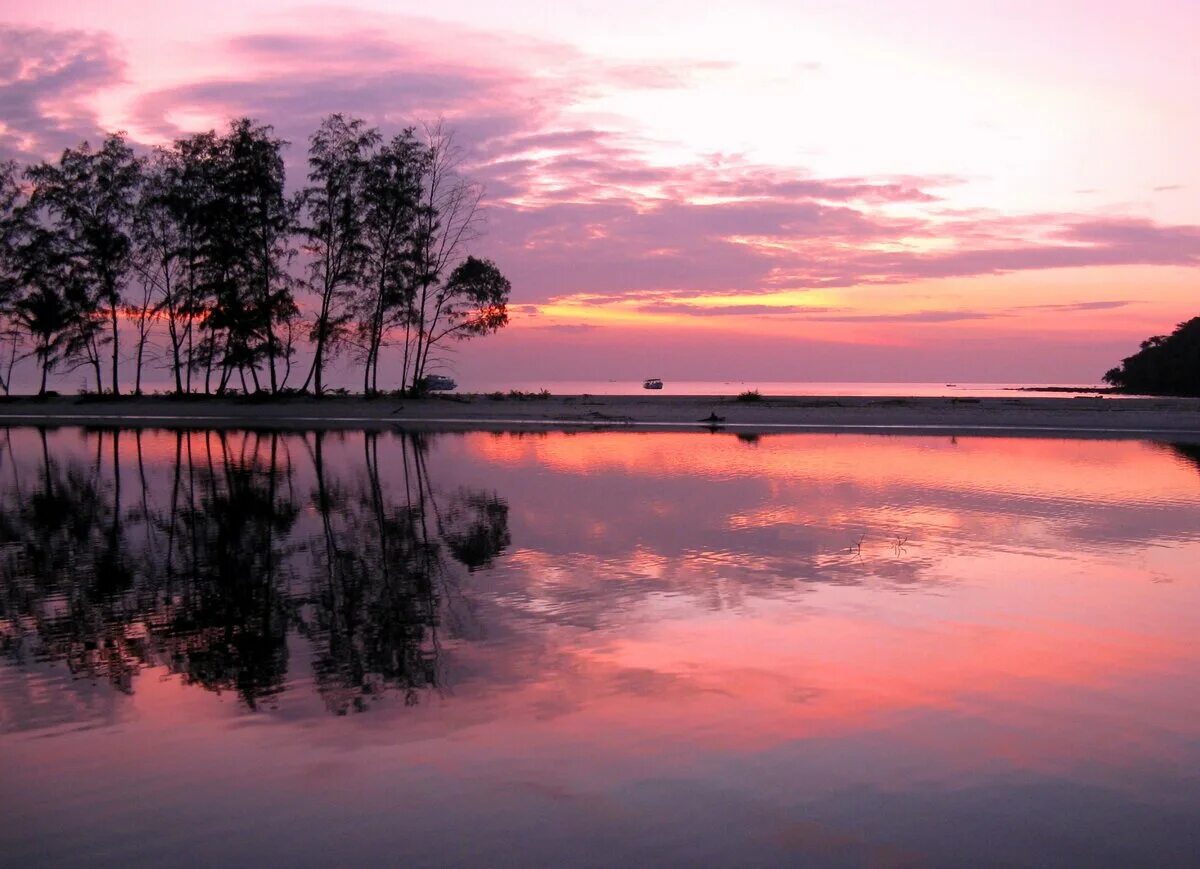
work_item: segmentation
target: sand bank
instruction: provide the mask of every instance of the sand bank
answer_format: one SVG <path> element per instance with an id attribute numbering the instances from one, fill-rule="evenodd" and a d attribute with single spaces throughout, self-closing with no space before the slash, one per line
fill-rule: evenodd
<path id="1" fill-rule="evenodd" d="M 177 399 L 163 396 L 101 400 L 68 396 L 48 399 L 14 398 L 0 402 L 0 425 L 118 425 L 130 427 L 385 428 L 532 430 L 627 428 L 638 430 L 718 428 L 737 433 L 836 431 L 1122 437 L 1200 441 L 1200 399 L 1083 397 L 1075 398 L 982 398 L 772 397 L 748 404 L 729 396 L 636 395 L 632 396 L 562 396 L 520 399 L 477 396 L 444 396 L 422 399 L 332 397 L 319 400 L 301 397 L 274 399 Z"/>

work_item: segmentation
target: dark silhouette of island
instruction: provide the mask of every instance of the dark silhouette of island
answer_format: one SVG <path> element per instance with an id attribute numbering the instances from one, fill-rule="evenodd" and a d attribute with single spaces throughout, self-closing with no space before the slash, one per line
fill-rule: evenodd
<path id="1" fill-rule="evenodd" d="M 1125 392 L 1153 395 L 1200 396 L 1200 316 L 1178 325 L 1170 336 L 1154 336 L 1142 342 L 1138 352 L 1122 361 L 1121 365 L 1104 374 L 1104 381 Z"/>

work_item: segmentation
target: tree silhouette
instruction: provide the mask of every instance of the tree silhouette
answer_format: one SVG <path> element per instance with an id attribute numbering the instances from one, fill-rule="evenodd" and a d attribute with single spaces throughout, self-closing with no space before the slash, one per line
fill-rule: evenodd
<path id="1" fill-rule="evenodd" d="M 346 336 L 351 318 L 350 305 L 362 272 L 366 247 L 364 235 L 363 189 L 369 152 L 380 140 L 379 131 L 367 128 L 363 121 L 334 114 L 326 118 L 310 140 L 309 157 L 309 185 L 300 193 L 300 202 L 307 219 L 301 229 L 311 261 L 309 268 L 309 289 L 320 301 L 309 335 L 315 356 L 303 389 L 311 382 L 318 397 L 323 393 L 323 375 L 327 358 L 337 352 Z"/>
<path id="2" fill-rule="evenodd" d="M 364 171 L 362 196 L 364 252 L 360 289 L 355 302 L 356 330 L 363 367 L 363 393 L 377 393 L 379 365 L 391 331 L 399 326 L 408 330 L 414 321 L 416 238 L 417 218 L 427 154 L 411 128 L 382 146 L 370 157 Z M 406 332 L 400 376 L 401 385 L 406 385 L 410 364 L 409 342 Z"/>
<path id="3" fill-rule="evenodd" d="M 111 352 L 111 392 L 119 394 L 120 329 L 119 320 L 126 280 L 133 266 L 133 219 L 141 178 L 141 163 L 121 133 L 108 135 L 98 150 L 92 150 L 86 142 L 76 149 L 66 149 L 56 164 L 44 163 L 31 167 L 27 173 L 34 185 L 29 204 L 42 218 L 85 290 L 88 310 L 103 310 L 109 320 Z M 95 362 L 99 390 L 102 386 L 98 357 Z"/>
<path id="4" fill-rule="evenodd" d="M 1125 359 L 1119 367 L 1110 370 L 1103 376 L 1106 382 L 1123 390 L 1137 393 L 1200 396 L 1200 316 L 1180 324 L 1170 336 L 1154 336 L 1142 342 L 1139 352 Z"/>
<path id="5" fill-rule="evenodd" d="M 360 119 L 332 113 L 310 138 L 308 184 L 294 196 L 288 194 L 283 142 L 268 125 L 246 117 L 231 120 L 227 129 L 184 136 L 139 158 L 120 132 L 107 136 L 97 150 L 85 143 L 21 172 L 14 162 L 0 162 L 0 320 L 0 389 L 8 391 L 12 366 L 29 354 L 37 358 L 44 382 L 65 363 L 91 366 L 97 392 L 105 391 L 104 354 L 109 351 L 108 391 L 120 393 L 120 362 L 133 333 L 134 390 L 140 392 L 147 359 L 168 358 L 175 393 L 246 391 L 279 393 L 287 388 L 293 357 L 305 337 L 314 354 L 300 391 L 325 392 L 328 362 L 349 344 L 361 366 L 364 394 L 378 393 L 381 361 L 390 346 L 400 345 L 397 386 L 418 391 L 438 345 L 495 331 L 507 324 L 508 282 L 491 261 L 470 256 L 469 246 L 479 233 L 482 188 L 462 175 L 463 152 L 442 123 L 407 129 L 389 141 Z M 318 303 L 310 316 L 302 313 L 293 294 L 303 282 Z"/>

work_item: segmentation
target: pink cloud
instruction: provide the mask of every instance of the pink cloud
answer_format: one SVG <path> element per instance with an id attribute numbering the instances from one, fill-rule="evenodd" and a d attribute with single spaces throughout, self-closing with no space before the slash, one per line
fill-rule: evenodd
<path id="1" fill-rule="evenodd" d="M 0 54 L 0 157 L 17 157 L 29 159 L 59 150 L 98 133 L 96 113 L 90 99 L 98 91 L 121 81 L 124 69 L 114 40 L 106 35 L 67 30 L 51 30 L 0 26 L 0 42 L 5 48 Z"/>
<path id="2" fill-rule="evenodd" d="M 393 130 L 424 118 L 445 115 L 467 152 L 469 169 L 488 189 L 488 232 L 478 251 L 498 260 L 514 282 L 516 303 L 534 305 L 569 296 L 595 307 L 613 301 L 639 302 L 641 311 L 717 316 L 681 305 L 697 292 L 751 295 L 789 290 L 847 288 L 1073 268 L 1127 266 L 1195 266 L 1200 264 L 1200 227 L 1110 215 L 1073 212 L 1010 214 L 954 207 L 951 200 L 964 179 L 952 176 L 818 177 L 795 168 L 757 164 L 733 153 L 681 160 L 664 159 L 663 143 L 645 140 L 613 120 L 579 110 L 587 98 L 612 91 L 680 89 L 701 77 L 726 75 L 730 65 L 705 60 L 620 62 L 589 56 L 569 45 L 409 18 L 335 20 L 324 13 L 296 28 L 239 33 L 211 47 L 222 69 L 167 86 L 150 79 L 130 82 L 129 127 L 147 138 L 185 133 L 181 119 L 249 114 L 271 123 L 290 141 L 292 178 L 301 177 L 305 139 L 323 114 L 341 110 Z M 96 133 L 95 95 L 121 81 L 125 69 L 114 37 L 70 31 L 8 30 L 5 39 L 19 50 L 0 58 L 0 156 L 51 155 L 57 148 Z M 761 306 L 741 301 L 723 315 L 790 316 L 850 324 L 926 324 L 1005 318 L 1006 314 L 973 304 L 882 314 L 853 308 L 813 311 Z M 1121 304 L 1101 299 L 1060 308 L 1077 312 L 1111 310 Z"/>

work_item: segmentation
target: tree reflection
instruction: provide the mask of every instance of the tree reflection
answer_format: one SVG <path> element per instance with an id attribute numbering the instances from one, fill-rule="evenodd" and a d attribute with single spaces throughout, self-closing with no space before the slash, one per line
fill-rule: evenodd
<path id="1" fill-rule="evenodd" d="M 287 676 L 287 635 L 293 607 L 281 579 L 286 542 L 299 514 L 287 486 L 281 486 L 277 434 L 270 434 L 265 460 L 259 442 L 237 454 L 223 433 L 205 433 L 198 456 L 189 437 L 184 465 L 182 443 L 176 452 L 175 489 L 166 526 L 173 530 L 164 573 L 172 604 L 162 619 L 163 650 L 172 669 L 184 675 L 187 680 L 215 691 L 234 690 L 252 709 L 281 690 Z"/>
<path id="2" fill-rule="evenodd" d="M 119 478 L 104 479 L 101 466 L 104 437 L 98 437 L 95 462 L 64 467 L 52 458 L 45 429 L 39 431 L 41 462 L 34 479 L 24 479 L 9 455 L 13 479 L 0 498 L 0 549 L 3 553 L 0 597 L 0 649 L 15 660 L 62 660 L 74 674 L 107 681 L 128 692 L 134 672 L 147 661 L 147 650 L 138 633 L 127 628 L 139 619 L 142 603 L 133 588 L 136 568 L 128 555 L 121 532 Z"/>
<path id="3" fill-rule="evenodd" d="M 1192 443 L 1174 443 L 1169 445 L 1169 448 L 1177 455 L 1196 466 L 1200 471 L 1200 444 Z"/>
<path id="4" fill-rule="evenodd" d="M 507 504 L 495 494 L 466 488 L 441 494 L 427 473 L 428 435 L 337 434 L 339 448 L 360 440 L 359 448 L 330 459 L 330 434 L 174 433 L 172 457 L 147 472 L 141 433 L 89 432 L 89 460 L 56 458 L 43 429 L 36 470 L 18 461 L 8 431 L 0 449 L 0 653 L 15 663 L 64 662 L 73 673 L 132 692 L 136 672 L 148 665 L 165 666 L 188 682 L 217 692 L 232 691 L 251 709 L 271 704 L 287 686 L 297 637 L 309 646 L 314 683 L 327 708 L 339 715 L 362 710 L 390 691 L 415 704 L 423 692 L 440 687 L 439 632 L 450 613 L 459 573 L 487 568 L 509 543 Z M 386 473 L 381 472 L 380 439 L 391 451 Z M 154 435 L 160 448 L 172 436 Z"/>

